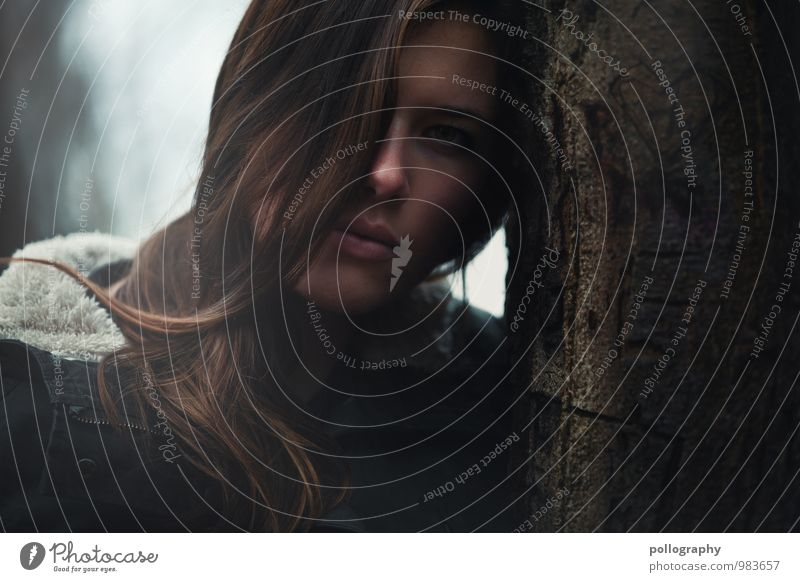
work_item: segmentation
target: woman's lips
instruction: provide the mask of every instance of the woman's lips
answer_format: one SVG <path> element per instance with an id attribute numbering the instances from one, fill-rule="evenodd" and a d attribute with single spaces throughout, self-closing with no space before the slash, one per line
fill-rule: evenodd
<path id="1" fill-rule="evenodd" d="M 351 231 L 345 232 L 334 228 L 329 236 L 329 239 L 341 253 L 351 257 L 365 260 L 380 261 L 390 259 L 394 257 L 393 249 L 387 244 L 371 239 L 363 237 Z"/>

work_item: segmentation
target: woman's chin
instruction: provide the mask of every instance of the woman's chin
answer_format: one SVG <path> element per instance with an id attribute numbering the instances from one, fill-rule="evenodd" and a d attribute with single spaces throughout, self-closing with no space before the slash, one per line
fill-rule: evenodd
<path id="1" fill-rule="evenodd" d="M 309 287 L 307 279 L 303 278 L 295 287 L 295 291 L 302 295 L 308 301 L 312 301 L 321 309 L 332 312 L 346 313 L 351 316 L 356 316 L 368 313 L 383 306 L 391 297 L 388 287 L 383 289 L 373 282 L 362 282 L 358 284 L 352 284 L 340 280 L 338 287 L 335 281 L 331 284 L 326 284 Z"/>

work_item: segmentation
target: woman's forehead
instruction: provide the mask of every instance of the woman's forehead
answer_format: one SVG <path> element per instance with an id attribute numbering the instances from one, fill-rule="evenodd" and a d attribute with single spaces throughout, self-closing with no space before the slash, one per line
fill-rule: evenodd
<path id="1" fill-rule="evenodd" d="M 400 54 L 398 101 L 410 106 L 418 101 L 428 103 L 437 102 L 454 107 L 462 106 L 480 112 L 484 118 L 492 118 L 496 105 L 496 97 L 491 96 L 499 93 L 499 89 L 495 89 L 498 78 L 496 60 L 491 54 L 491 45 L 486 37 L 487 33 L 479 27 L 462 23 L 444 22 L 421 25 L 410 38 Z M 470 90 L 473 85 L 482 90 Z"/>

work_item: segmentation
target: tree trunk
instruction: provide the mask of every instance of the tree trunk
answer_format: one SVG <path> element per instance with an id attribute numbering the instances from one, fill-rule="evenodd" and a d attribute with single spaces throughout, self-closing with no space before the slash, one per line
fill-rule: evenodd
<path id="1" fill-rule="evenodd" d="M 537 186 L 523 196 L 523 209 L 508 227 L 511 256 L 521 250 L 518 268 L 510 270 L 506 310 L 518 386 L 527 388 L 528 405 L 516 422 L 528 435 L 528 448 L 513 461 L 526 472 L 525 516 L 533 531 L 797 531 L 800 406 L 798 395 L 800 267 L 791 243 L 800 244 L 800 201 L 793 188 L 796 178 L 799 88 L 790 62 L 800 54 L 790 24 L 799 22 L 797 2 L 774 8 L 750 0 L 653 3 L 575 1 L 570 3 L 541 1 L 529 9 L 528 30 L 534 33 L 528 63 L 542 80 L 530 89 L 554 137 L 533 132 L 532 145 L 545 169 L 544 193 Z M 572 165 L 564 170 L 552 152 L 556 139 Z"/>

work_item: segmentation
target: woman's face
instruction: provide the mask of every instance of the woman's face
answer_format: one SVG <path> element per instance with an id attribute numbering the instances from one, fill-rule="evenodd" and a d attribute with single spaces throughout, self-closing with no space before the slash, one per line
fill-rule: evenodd
<path id="1" fill-rule="evenodd" d="M 490 228 L 478 197 L 492 169 L 480 157 L 490 160 L 496 134 L 489 124 L 495 123 L 500 88 L 491 93 L 496 84 L 496 71 L 486 30 L 469 23 L 440 21 L 417 28 L 405 44 L 426 46 L 422 48 L 404 48 L 400 56 L 396 109 L 384 140 L 366 146 L 374 149 L 372 167 L 366 181 L 366 194 L 359 206 L 345 213 L 327 238 L 316 260 L 294 289 L 323 308 L 355 315 L 366 313 L 423 281 L 435 267 L 458 255 L 468 242 L 465 227 L 477 220 L 485 232 Z M 472 91 L 463 79 L 484 85 Z"/>

